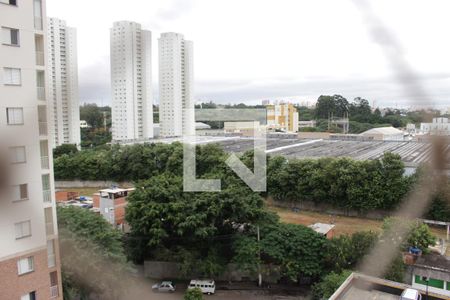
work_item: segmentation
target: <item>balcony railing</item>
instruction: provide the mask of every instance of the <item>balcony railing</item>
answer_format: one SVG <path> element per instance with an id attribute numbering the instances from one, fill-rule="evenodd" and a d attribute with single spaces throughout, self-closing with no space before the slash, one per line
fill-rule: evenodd
<path id="1" fill-rule="evenodd" d="M 52 201 L 51 192 L 51 190 L 44 190 L 43 193 L 43 201 L 49 203 L 53 202 Z"/>
<path id="2" fill-rule="evenodd" d="M 48 256 L 48 267 L 51 268 L 56 266 L 56 256 L 55 254 L 51 254 L 49 255 Z"/>
<path id="3" fill-rule="evenodd" d="M 59 296 L 59 291 L 58 286 L 54 286 L 50 287 L 50 294 L 51 298 L 55 298 Z"/>
<path id="4" fill-rule="evenodd" d="M 44 169 L 49 169 L 49 157 L 47 156 L 42 156 L 41 159 L 41 168 Z"/>
<path id="5" fill-rule="evenodd" d="M 46 232 L 47 236 L 55 234 L 54 233 L 54 227 L 53 222 L 47 222 L 46 225 Z"/>
<path id="6" fill-rule="evenodd" d="M 39 133 L 41 136 L 45 136 L 48 135 L 48 131 L 47 122 L 39 122 Z"/>
<path id="7" fill-rule="evenodd" d="M 37 87 L 37 94 L 38 100 L 46 100 L 45 95 L 45 87 Z"/>
<path id="8" fill-rule="evenodd" d="M 44 52 L 42 51 L 36 51 L 36 65 L 43 66 L 45 65 Z"/>
<path id="9" fill-rule="evenodd" d="M 35 17 L 34 20 L 34 25 L 36 30 L 43 30 L 43 25 L 42 18 L 38 17 Z"/>

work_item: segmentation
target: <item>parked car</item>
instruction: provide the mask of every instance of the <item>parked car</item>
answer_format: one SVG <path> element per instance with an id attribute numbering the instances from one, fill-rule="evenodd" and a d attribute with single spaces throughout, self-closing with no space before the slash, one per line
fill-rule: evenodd
<path id="1" fill-rule="evenodd" d="M 418 291 L 414 289 L 409 288 L 404 290 L 399 299 L 402 300 L 422 300 L 422 296 L 421 295 Z"/>
<path id="2" fill-rule="evenodd" d="M 199 288 L 202 292 L 202 293 L 210 295 L 215 293 L 215 284 L 214 280 L 191 280 L 189 285 L 188 288 L 188 289 Z"/>
<path id="3" fill-rule="evenodd" d="M 163 281 L 163 282 L 155 284 L 152 286 L 152 290 L 160 292 L 174 292 L 175 290 L 175 285 L 173 282 L 169 281 Z"/>

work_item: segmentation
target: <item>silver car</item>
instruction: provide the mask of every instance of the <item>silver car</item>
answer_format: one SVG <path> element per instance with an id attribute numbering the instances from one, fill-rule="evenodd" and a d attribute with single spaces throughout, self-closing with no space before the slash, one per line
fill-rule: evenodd
<path id="1" fill-rule="evenodd" d="M 174 284 L 170 281 L 163 281 L 163 282 L 155 284 L 152 286 L 152 290 L 160 292 L 174 292 L 175 290 L 175 284 Z"/>

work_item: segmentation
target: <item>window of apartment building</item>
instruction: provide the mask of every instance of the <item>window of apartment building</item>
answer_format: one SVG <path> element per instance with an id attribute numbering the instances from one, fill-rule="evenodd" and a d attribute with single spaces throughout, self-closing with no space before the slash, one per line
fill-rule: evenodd
<path id="1" fill-rule="evenodd" d="M 31 235 L 31 223 L 28 219 L 28 221 L 18 222 L 20 223 L 15 223 L 15 233 L 16 239 L 19 239 L 32 236 Z"/>
<path id="2" fill-rule="evenodd" d="M 10 162 L 14 164 L 23 163 L 27 162 L 26 161 L 26 150 L 24 146 L 19 146 L 17 147 L 11 147 L 9 148 L 10 154 Z"/>
<path id="3" fill-rule="evenodd" d="M 46 230 L 46 234 L 49 235 L 53 235 L 54 233 L 54 228 L 53 215 L 53 211 L 51 207 L 49 207 L 44 209 L 45 216 Z"/>
<path id="4" fill-rule="evenodd" d="M 19 300 L 36 300 L 36 292 L 34 291 L 32 292 L 31 292 L 25 295 L 21 296 L 21 299 Z"/>
<path id="5" fill-rule="evenodd" d="M 19 30 L 17 29 L 10 28 L 6 27 L 2 27 L 2 43 L 5 45 L 19 46 Z"/>
<path id="6" fill-rule="evenodd" d="M 28 273 L 34 271 L 34 259 L 31 255 L 30 257 L 20 259 L 17 263 L 18 269 L 18 274 L 20 275 Z"/>
<path id="7" fill-rule="evenodd" d="M 27 184 L 19 184 L 21 185 L 16 185 L 12 187 L 12 199 L 13 201 L 17 201 L 28 200 L 28 188 Z"/>
<path id="8" fill-rule="evenodd" d="M 7 117 L 7 124 L 10 125 L 20 125 L 24 124 L 23 109 L 24 108 L 8 108 L 6 109 Z"/>
<path id="9" fill-rule="evenodd" d="M 17 68 L 12 68 L 6 67 L 4 68 L 3 77 L 3 83 L 6 85 L 21 85 L 21 69 Z"/>
<path id="10" fill-rule="evenodd" d="M 0 0 L 0 4 L 1 3 L 12 5 L 17 5 L 17 0 Z"/>
<path id="11" fill-rule="evenodd" d="M 54 240 L 48 240 L 47 243 L 47 247 L 48 263 L 48 267 L 51 268 L 56 266 L 55 246 Z"/>

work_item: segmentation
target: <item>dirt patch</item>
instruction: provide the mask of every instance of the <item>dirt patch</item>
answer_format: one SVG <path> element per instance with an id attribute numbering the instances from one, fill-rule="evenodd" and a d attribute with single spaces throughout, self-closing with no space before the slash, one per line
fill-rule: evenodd
<path id="1" fill-rule="evenodd" d="M 99 187 L 95 188 L 88 187 L 84 188 L 64 188 L 58 189 L 56 190 L 63 191 L 78 192 L 80 196 L 85 196 L 92 197 L 94 193 L 96 193 L 101 189 L 106 188 L 104 187 Z"/>
<path id="2" fill-rule="evenodd" d="M 268 208 L 279 215 L 282 222 L 305 225 L 307 226 L 318 222 L 323 223 L 331 223 L 336 225 L 335 230 L 335 235 L 352 234 L 359 231 L 366 231 L 381 232 L 382 222 L 381 220 L 375 220 L 356 217 L 349 217 L 333 215 L 322 213 L 305 211 L 301 211 L 297 213 L 290 210 L 269 205 Z M 431 232 L 439 238 L 446 238 L 446 230 L 443 228 L 435 227 L 431 227 Z"/>

